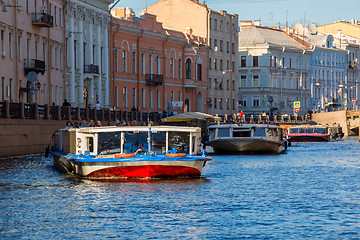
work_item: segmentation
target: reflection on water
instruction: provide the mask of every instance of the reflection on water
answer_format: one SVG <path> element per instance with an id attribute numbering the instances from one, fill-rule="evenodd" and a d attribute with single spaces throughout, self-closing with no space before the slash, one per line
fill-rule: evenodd
<path id="1" fill-rule="evenodd" d="M 112 181 L 91 181 L 61 173 L 52 168 L 52 161 L 41 156 L 21 159 L 2 159 L 0 165 L 0 239 L 102 239 L 106 238 L 125 239 L 220 239 L 224 238 L 235 239 L 243 238 L 258 239 L 268 238 L 273 239 L 360 239 L 360 165 L 359 156 L 360 146 L 357 139 L 348 139 L 340 142 L 320 143 L 295 143 L 288 150 L 287 154 L 279 155 L 244 155 L 214 156 L 204 169 L 200 179 L 144 180 Z"/>

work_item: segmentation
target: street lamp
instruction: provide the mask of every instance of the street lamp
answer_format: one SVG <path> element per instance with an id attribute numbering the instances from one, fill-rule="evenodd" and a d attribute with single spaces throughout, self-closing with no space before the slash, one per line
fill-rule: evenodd
<path id="1" fill-rule="evenodd" d="M 2 7 L 2 12 L 7 12 L 7 7 L 20 7 L 20 5 L 13 5 L 15 6 L 11 5 L 4 5 L 3 9 Z"/>

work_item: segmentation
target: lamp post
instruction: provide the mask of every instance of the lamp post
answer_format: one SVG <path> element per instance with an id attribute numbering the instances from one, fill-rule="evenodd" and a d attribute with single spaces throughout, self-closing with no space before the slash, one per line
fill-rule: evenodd
<path id="1" fill-rule="evenodd" d="M 21 6 L 19 5 L 4 5 L 3 9 L 2 7 L 2 12 L 7 12 L 7 7 L 15 7 L 19 8 Z"/>

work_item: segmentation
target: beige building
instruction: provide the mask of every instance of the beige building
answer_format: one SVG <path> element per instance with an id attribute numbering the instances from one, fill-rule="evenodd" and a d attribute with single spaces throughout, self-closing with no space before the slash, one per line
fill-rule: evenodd
<path id="1" fill-rule="evenodd" d="M 196 0 L 161 0 L 142 11 L 157 15 L 158 22 L 162 22 L 165 27 L 183 32 L 187 31 L 194 35 L 206 38 L 207 45 L 209 46 L 207 75 L 208 87 L 206 102 L 207 109 L 205 111 L 211 114 L 231 114 L 238 111 L 238 74 L 237 70 L 238 62 L 238 33 L 239 29 L 238 24 L 238 15 L 234 14 L 229 14 L 225 11 L 217 12 L 207 7 L 207 4 L 201 4 Z"/>
<path id="2" fill-rule="evenodd" d="M 0 101 L 4 101 L 45 104 L 62 104 L 64 93 L 64 76 L 63 72 L 64 68 L 65 47 L 64 14 L 63 10 L 64 2 L 60 0 L 45 0 L 43 1 L 31 0 L 26 1 L 12 1 L 14 5 L 9 5 L 9 1 L 0 1 L 0 8 L 2 11 L 0 14 L 0 47 L 1 53 L 0 76 Z"/>

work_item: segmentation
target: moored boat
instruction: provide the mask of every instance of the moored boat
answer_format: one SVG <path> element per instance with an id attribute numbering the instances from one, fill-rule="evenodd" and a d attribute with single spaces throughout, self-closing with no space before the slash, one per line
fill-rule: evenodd
<path id="1" fill-rule="evenodd" d="M 279 154 L 286 151 L 287 145 L 285 138 L 284 140 L 283 128 L 275 125 L 265 124 L 224 124 L 220 125 L 215 125 L 209 126 L 209 140 L 206 144 L 212 147 L 215 153 L 260 153 L 258 154 L 267 153 Z"/>
<path id="2" fill-rule="evenodd" d="M 122 127 L 75 128 L 67 130 L 60 130 L 55 136 L 55 143 L 49 152 L 54 157 L 54 166 L 63 171 L 72 173 L 81 177 L 92 179 L 137 178 L 197 178 L 201 176 L 202 169 L 211 158 L 207 157 L 202 149 L 201 138 L 201 129 L 194 127 L 151 126 L 153 127 L 141 126 L 126 126 Z"/>
<path id="3" fill-rule="evenodd" d="M 286 129 L 286 135 L 285 135 L 289 142 L 326 142 L 330 141 L 339 140 L 343 138 L 344 134 L 341 127 L 337 126 L 317 125 L 301 125 L 297 126 L 287 126 Z"/>

